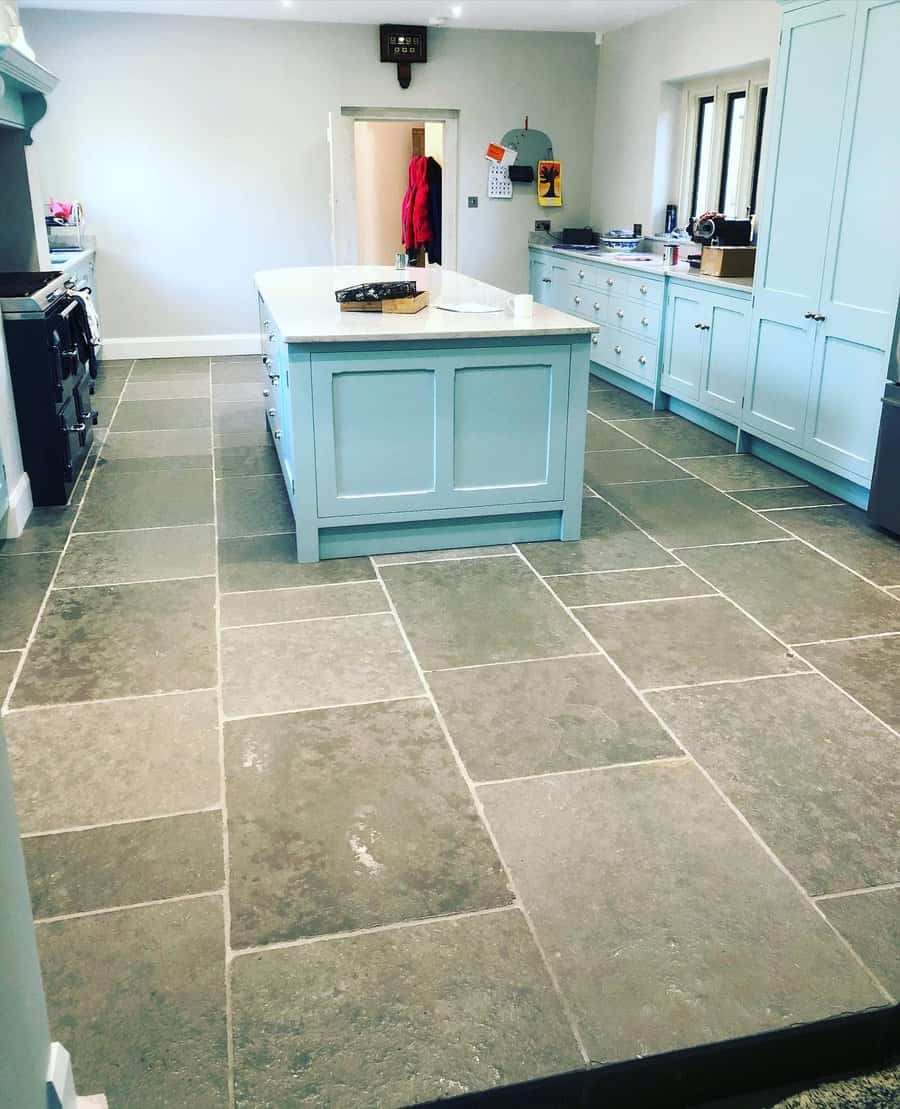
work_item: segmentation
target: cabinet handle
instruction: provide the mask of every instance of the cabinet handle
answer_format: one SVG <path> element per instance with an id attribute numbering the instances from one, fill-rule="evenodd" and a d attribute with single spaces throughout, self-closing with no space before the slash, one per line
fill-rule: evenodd
<path id="1" fill-rule="evenodd" d="M 265 354 L 262 358 L 263 365 L 267 367 L 271 365 L 271 357 Z"/>
<path id="2" fill-rule="evenodd" d="M 83 433 L 86 429 L 86 425 L 84 422 L 80 422 L 73 425 L 69 425 L 63 426 L 62 431 L 65 433 Z"/>
<path id="3" fill-rule="evenodd" d="M 696 329 L 705 330 L 710 330 L 710 325 L 699 322 L 694 325 Z"/>
<path id="4" fill-rule="evenodd" d="M 641 324 L 646 327 L 649 325 L 649 321 L 648 317 L 645 316 L 641 318 Z"/>
<path id="5" fill-rule="evenodd" d="M 575 305 L 580 305 L 581 303 L 581 299 L 578 295 L 574 296 L 574 301 Z"/>
<path id="6" fill-rule="evenodd" d="M 621 354 L 622 353 L 622 349 L 621 345 L 616 345 L 614 348 L 614 352 L 617 354 Z"/>
<path id="7" fill-rule="evenodd" d="M 551 284 L 551 278 L 547 277 L 544 277 L 541 279 L 543 283 Z"/>
<path id="8" fill-rule="evenodd" d="M 276 414 L 276 409 L 274 408 L 270 408 L 267 410 L 269 417 L 274 418 Z"/>
<path id="9" fill-rule="evenodd" d="M 268 375 L 272 385 L 276 385 L 280 380 L 280 375 L 276 373 L 272 372 Z"/>
<path id="10" fill-rule="evenodd" d="M 269 397 L 270 393 L 271 392 L 267 389 L 263 389 L 262 392 L 263 397 Z"/>
<path id="11" fill-rule="evenodd" d="M 640 293 L 646 295 L 648 291 L 648 287 L 647 286 L 642 284 L 639 288 Z"/>
<path id="12" fill-rule="evenodd" d="M 579 279 L 583 279 L 585 275 L 584 271 L 583 269 L 579 269 L 578 274 Z"/>
<path id="13" fill-rule="evenodd" d="M 810 319 L 816 322 L 822 322 L 827 318 L 823 315 L 811 312 L 807 312 L 803 315 L 805 319 Z"/>
<path id="14" fill-rule="evenodd" d="M 271 327 L 271 323 L 267 320 L 263 320 L 263 330 L 267 330 Z"/>
<path id="15" fill-rule="evenodd" d="M 595 334 L 591 336 L 591 340 L 592 344 L 597 345 L 599 342 L 599 335 Z"/>
<path id="16" fill-rule="evenodd" d="M 610 278 L 607 278 L 606 281 L 607 286 L 612 287 L 614 283 L 614 279 Z"/>
<path id="17" fill-rule="evenodd" d="M 594 311 L 599 311 L 601 307 L 601 306 L 600 302 L 594 302 L 593 307 Z"/>
<path id="18" fill-rule="evenodd" d="M 638 361 L 640 365 L 645 365 L 647 361 L 647 360 L 646 356 L 642 355 L 638 356 Z"/>
<path id="19" fill-rule="evenodd" d="M 273 436 L 276 440 L 280 440 L 282 436 L 282 432 L 277 429 L 272 432 Z"/>
<path id="20" fill-rule="evenodd" d="M 621 319 L 624 318 L 624 311 L 620 308 L 618 308 L 616 313 L 617 317 Z"/>

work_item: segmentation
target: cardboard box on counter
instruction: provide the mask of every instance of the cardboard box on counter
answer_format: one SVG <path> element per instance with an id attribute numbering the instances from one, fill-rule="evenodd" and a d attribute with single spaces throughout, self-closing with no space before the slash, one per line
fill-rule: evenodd
<path id="1" fill-rule="evenodd" d="M 702 250 L 700 272 L 705 275 L 719 277 L 751 277 L 754 271 L 756 251 L 755 246 L 704 246 Z"/>

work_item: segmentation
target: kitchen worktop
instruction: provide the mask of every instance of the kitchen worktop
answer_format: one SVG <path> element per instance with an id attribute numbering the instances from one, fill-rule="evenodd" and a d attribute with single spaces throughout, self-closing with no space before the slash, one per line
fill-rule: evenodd
<path id="1" fill-rule="evenodd" d="M 701 274 L 698 270 L 692 269 L 685 260 L 674 266 L 665 266 L 660 256 L 660 261 L 641 261 L 611 253 L 560 249 L 544 243 L 529 243 L 530 249 L 540 250 L 552 255 L 560 255 L 583 262 L 613 265 L 623 269 L 709 285 L 715 288 L 735 290 L 748 293 L 752 292 L 753 277 L 736 277 L 722 278 Z"/>
<path id="2" fill-rule="evenodd" d="M 592 323 L 536 303 L 531 318 L 514 317 L 504 309 L 509 292 L 449 270 L 438 268 L 412 268 L 404 270 L 378 266 L 329 266 L 290 268 L 262 271 L 255 275 L 255 284 L 285 342 L 292 343 L 331 343 L 412 340 L 451 340 L 489 338 L 586 335 L 598 329 Z M 365 282 L 415 280 L 419 290 L 429 290 L 430 305 L 416 314 L 342 312 L 333 295 L 337 289 Z M 473 302 L 501 308 L 496 312 L 454 312 L 435 307 L 441 300 Z"/>
<path id="3" fill-rule="evenodd" d="M 66 251 L 50 250 L 50 261 L 51 267 L 64 273 L 69 273 L 81 263 L 94 256 L 95 250 L 94 246 L 89 246 L 79 251 Z"/>

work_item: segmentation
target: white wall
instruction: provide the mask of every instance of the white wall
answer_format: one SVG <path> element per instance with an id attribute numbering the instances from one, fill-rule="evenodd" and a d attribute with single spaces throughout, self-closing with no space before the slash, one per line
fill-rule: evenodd
<path id="1" fill-rule="evenodd" d="M 591 217 L 596 228 L 629 227 L 636 222 L 642 223 L 646 234 L 663 228 L 666 203 L 677 201 L 682 144 L 680 83 L 704 74 L 731 70 L 775 57 L 781 11 L 775 0 L 704 0 L 605 34 L 598 55 L 597 107 L 595 128 Z"/>
<path id="2" fill-rule="evenodd" d="M 359 262 L 368 265 L 393 265 L 396 252 L 402 249 L 401 220 L 402 201 L 408 186 L 409 164 L 412 152 L 412 122 L 378 121 L 355 121 L 354 126 L 356 161 L 356 183 Z"/>
<path id="3" fill-rule="evenodd" d="M 411 88 L 400 90 L 394 66 L 379 63 L 376 27 L 31 10 L 24 12 L 25 28 L 43 63 L 63 79 L 40 133 L 45 186 L 57 197 L 81 199 L 98 242 L 98 281 L 107 337 L 251 333 L 256 330 L 251 274 L 262 267 L 330 263 L 329 166 L 325 121 L 343 106 L 459 108 L 459 270 L 507 288 L 527 289 L 527 233 L 540 213 L 532 189 L 523 186 L 512 201 L 487 201 L 484 146 L 524 120 L 549 133 L 567 172 L 566 206 L 553 216 L 555 223 L 585 224 L 589 212 L 596 53 L 592 35 L 431 30 L 428 64 L 414 66 Z M 480 197 L 477 210 L 465 207 L 469 194 Z"/>

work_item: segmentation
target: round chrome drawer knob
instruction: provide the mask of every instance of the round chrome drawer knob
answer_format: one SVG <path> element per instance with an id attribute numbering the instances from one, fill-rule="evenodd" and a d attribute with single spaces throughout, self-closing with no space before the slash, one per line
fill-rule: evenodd
<path id="1" fill-rule="evenodd" d="M 638 359 L 639 364 L 644 365 L 646 364 L 647 360 L 646 356 L 642 355 L 640 355 Z"/>
<path id="2" fill-rule="evenodd" d="M 579 269 L 578 274 L 579 279 L 583 279 L 585 275 L 584 271 L 583 269 Z"/>
<path id="3" fill-rule="evenodd" d="M 265 354 L 262 358 L 263 365 L 267 367 L 271 365 L 271 357 Z"/>
<path id="4" fill-rule="evenodd" d="M 639 287 L 639 291 L 643 294 L 647 294 L 648 290 L 647 286 L 646 285 L 642 285 Z"/>
<path id="5" fill-rule="evenodd" d="M 594 311 L 599 311 L 601 307 L 600 302 L 594 302 L 593 307 Z"/>
<path id="6" fill-rule="evenodd" d="M 269 389 L 264 389 L 262 392 L 263 397 L 269 397 L 270 393 Z"/>
<path id="7" fill-rule="evenodd" d="M 623 349 L 620 345 L 616 345 L 614 348 L 614 352 L 617 354 L 621 354 Z"/>
<path id="8" fill-rule="evenodd" d="M 574 302 L 576 306 L 581 304 L 581 299 L 577 294 L 574 298 Z"/>
<path id="9" fill-rule="evenodd" d="M 624 318 L 624 312 L 621 308 L 619 309 L 618 309 L 616 313 L 617 317 L 621 319 Z"/>
<path id="10" fill-rule="evenodd" d="M 645 316 L 641 318 L 641 324 L 645 327 L 649 325 L 649 321 L 648 317 Z"/>
<path id="11" fill-rule="evenodd" d="M 591 336 L 591 340 L 592 344 L 597 345 L 598 345 L 599 341 L 599 336 L 595 334 Z"/>
<path id="12" fill-rule="evenodd" d="M 606 281 L 607 286 L 613 286 L 614 282 L 615 281 L 611 278 L 607 278 Z"/>
<path id="13" fill-rule="evenodd" d="M 270 408 L 267 410 L 270 418 L 274 418 L 276 414 L 276 412 L 275 408 Z"/>

